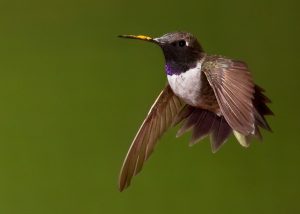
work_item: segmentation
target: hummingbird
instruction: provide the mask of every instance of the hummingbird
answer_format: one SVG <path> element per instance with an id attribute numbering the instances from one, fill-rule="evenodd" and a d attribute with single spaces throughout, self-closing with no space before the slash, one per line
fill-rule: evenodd
<path id="1" fill-rule="evenodd" d="M 266 115 L 273 115 L 273 113 L 267 105 L 271 101 L 265 94 L 263 89 L 254 83 L 252 76 L 246 63 L 242 61 L 218 55 L 210 55 L 205 52 L 199 42 L 191 33 L 183 32 L 172 32 L 156 38 L 142 35 L 122 35 L 118 37 L 147 41 L 156 44 L 162 49 L 165 60 L 165 72 L 168 83 L 158 96 L 139 129 L 129 149 L 122 166 L 119 177 L 119 190 L 122 191 L 130 185 L 133 176 L 140 172 L 145 162 L 149 157 L 153 151 L 158 140 L 168 128 L 180 124 L 182 124 L 176 136 L 177 138 L 188 131 L 192 131 L 192 135 L 190 141 L 190 145 L 194 145 L 205 137 L 209 135 L 212 152 L 216 153 L 232 133 L 242 147 L 248 147 L 252 138 L 262 139 L 261 128 L 271 131 L 271 128 L 265 118 Z"/>

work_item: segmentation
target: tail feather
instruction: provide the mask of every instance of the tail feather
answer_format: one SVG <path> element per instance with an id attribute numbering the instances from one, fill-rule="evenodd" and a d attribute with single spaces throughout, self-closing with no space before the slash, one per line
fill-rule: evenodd
<path id="1" fill-rule="evenodd" d="M 194 107 L 193 109 L 193 107 L 189 105 L 185 105 L 181 110 L 176 116 L 173 121 L 173 126 L 176 126 L 177 125 L 188 117 L 195 109 Z"/>
<path id="2" fill-rule="evenodd" d="M 181 113 L 183 114 L 188 114 L 188 115 L 183 125 L 179 131 L 178 131 L 176 136 L 178 137 L 185 133 L 186 132 L 192 129 L 201 117 L 199 117 L 199 111 L 201 111 L 201 109 L 197 109 L 195 108 L 191 111 L 188 113 L 185 112 L 190 110 L 188 108 Z"/>
<path id="3" fill-rule="evenodd" d="M 218 117 L 217 120 L 216 119 L 214 125 L 212 128 L 211 141 L 211 145 L 213 153 L 217 152 L 221 146 L 225 143 L 227 139 L 230 135 L 232 131 L 231 127 L 229 126 L 224 117 Z"/>
<path id="4" fill-rule="evenodd" d="M 265 116 L 270 115 L 274 115 L 274 114 L 271 109 L 266 105 L 269 103 L 271 103 L 271 100 L 263 94 L 265 92 L 264 89 L 263 89 L 257 85 L 255 85 L 255 90 L 253 103 L 255 110 L 254 114 L 255 112 L 256 128 L 256 136 L 260 136 L 261 139 L 262 137 L 260 133 L 259 128 L 259 127 L 271 132 L 272 132 L 272 130 L 269 125 L 266 119 L 265 120 Z"/>
<path id="5" fill-rule="evenodd" d="M 190 145 L 193 145 L 202 139 L 210 133 L 213 127 L 214 122 L 215 122 L 216 115 L 209 112 L 201 109 L 200 112 L 198 109 L 197 114 L 199 117 L 199 119 L 195 125 L 193 130 L 192 137 L 190 141 Z"/>
<path id="6" fill-rule="evenodd" d="M 219 116 L 214 113 L 210 111 L 186 105 L 176 117 L 173 123 L 175 125 L 181 122 L 183 122 L 182 126 L 177 133 L 176 137 L 180 136 L 186 132 L 192 130 L 192 136 L 190 142 L 190 146 L 195 144 L 208 135 L 210 135 L 211 148 L 214 153 L 219 150 L 226 141 L 232 132 L 239 143 L 244 147 L 248 147 L 252 138 L 255 137 L 259 139 L 263 139 L 259 128 L 261 128 L 272 131 L 268 123 L 265 118 L 266 115 L 274 115 L 273 113 L 267 105 L 267 103 L 271 103 L 270 99 L 263 94 L 264 90 L 256 85 L 255 90 L 253 102 L 255 119 L 255 130 L 254 134 L 244 135 L 232 129 L 229 125 L 226 120 L 223 116 Z"/>
<path id="7" fill-rule="evenodd" d="M 242 146 L 247 148 L 250 144 L 250 140 L 249 137 L 242 134 L 234 130 L 233 129 L 233 133 L 236 138 L 240 144 Z"/>
<path id="8" fill-rule="evenodd" d="M 231 127 L 228 124 L 223 116 L 218 116 L 214 113 L 207 110 L 194 108 L 191 111 L 191 107 L 187 107 L 182 110 L 179 114 L 178 118 L 184 118 L 183 124 L 180 130 L 178 131 L 176 136 L 180 136 L 186 132 L 192 129 L 192 136 L 190 142 L 190 146 L 195 144 L 208 135 L 211 135 L 210 139 L 211 143 L 212 151 L 215 152 L 225 143 L 232 131 Z"/>

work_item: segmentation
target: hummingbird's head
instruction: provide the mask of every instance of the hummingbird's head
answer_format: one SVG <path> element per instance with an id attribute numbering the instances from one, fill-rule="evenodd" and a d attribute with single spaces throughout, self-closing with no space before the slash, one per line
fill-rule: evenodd
<path id="1" fill-rule="evenodd" d="M 152 42 L 159 45 L 162 49 L 165 57 L 166 62 L 166 66 L 173 69 L 171 73 L 180 73 L 185 71 L 196 66 L 197 62 L 201 57 L 203 53 L 203 50 L 196 38 L 192 34 L 185 32 L 171 32 L 173 33 L 168 33 L 160 37 L 152 38 L 148 36 L 138 35 L 139 36 L 131 35 L 123 35 L 119 37 L 137 39 Z"/>
<path id="2" fill-rule="evenodd" d="M 192 34 L 184 32 L 174 32 L 172 33 L 168 33 L 158 38 L 155 38 L 152 40 L 157 41 L 158 45 L 162 48 L 166 61 L 174 61 L 178 63 L 188 63 L 193 62 L 198 60 L 202 52 L 203 54 L 203 50 L 202 48 L 197 40 Z"/>

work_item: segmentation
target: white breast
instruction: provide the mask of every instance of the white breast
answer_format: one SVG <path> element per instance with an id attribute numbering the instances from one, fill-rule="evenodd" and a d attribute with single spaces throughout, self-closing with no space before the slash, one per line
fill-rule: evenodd
<path id="1" fill-rule="evenodd" d="M 200 101 L 199 99 L 201 86 L 201 68 L 202 62 L 198 62 L 196 67 L 178 75 L 175 74 L 171 75 L 167 75 L 168 81 L 170 86 L 174 93 L 188 104 L 194 106 L 198 105 Z"/>

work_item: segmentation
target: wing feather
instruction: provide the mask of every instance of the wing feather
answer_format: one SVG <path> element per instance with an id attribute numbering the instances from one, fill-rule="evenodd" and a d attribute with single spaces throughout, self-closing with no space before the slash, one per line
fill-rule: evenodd
<path id="1" fill-rule="evenodd" d="M 254 84 L 250 73 L 245 63 L 241 61 L 229 59 L 218 56 L 208 56 L 205 60 L 202 68 L 207 78 L 209 83 L 213 89 L 217 99 L 221 111 L 229 125 L 236 131 L 244 135 L 254 134 L 255 130 L 255 122 L 253 102 L 254 96 Z"/>
<path id="2" fill-rule="evenodd" d="M 153 150 L 156 143 L 158 139 L 172 124 L 176 116 L 185 104 L 173 93 L 169 85 L 167 85 L 157 98 L 150 110 L 146 118 L 143 122 L 133 141 L 125 158 L 124 162 L 120 172 L 119 183 L 119 187 L 120 191 L 121 191 L 130 185 L 131 180 L 133 176 L 140 172 L 142 168 L 144 163 L 149 157 Z"/>

